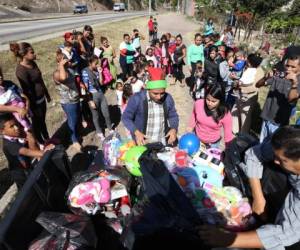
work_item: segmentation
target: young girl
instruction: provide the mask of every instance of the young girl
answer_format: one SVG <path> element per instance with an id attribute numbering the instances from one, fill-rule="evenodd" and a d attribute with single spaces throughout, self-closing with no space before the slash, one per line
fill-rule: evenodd
<path id="1" fill-rule="evenodd" d="M 122 80 L 117 80 L 116 84 L 116 88 L 117 102 L 118 106 L 120 109 L 121 110 L 122 103 L 123 89 L 123 84 Z"/>
<path id="2" fill-rule="evenodd" d="M 155 57 L 153 49 L 154 48 L 150 47 L 148 48 L 147 48 L 146 52 L 146 56 L 145 56 L 147 61 L 151 60 L 152 61 L 153 61 L 155 69 L 156 68 L 158 67 L 158 62 L 156 56 Z"/>
<path id="3" fill-rule="evenodd" d="M 155 40 L 153 44 L 154 46 L 154 54 L 156 58 L 157 62 L 157 67 L 159 67 L 159 69 L 162 65 L 161 66 L 162 62 L 162 50 L 161 45 L 159 40 L 157 40 L 159 39 Z"/>
<path id="4" fill-rule="evenodd" d="M 199 61 L 196 65 L 196 69 L 194 77 L 194 83 L 193 96 L 194 100 L 203 99 L 205 96 L 205 82 L 203 76 L 203 65 L 201 61 Z"/>
<path id="5" fill-rule="evenodd" d="M 89 66 L 82 70 L 82 79 L 85 85 L 86 85 L 87 91 L 91 94 L 92 98 L 89 102 L 90 109 L 92 114 L 94 126 L 95 126 L 97 134 L 102 142 L 105 138 L 101 127 L 99 117 L 101 112 L 104 117 L 107 128 L 111 131 L 112 129 L 112 125 L 109 112 L 107 101 L 105 96 L 101 88 L 102 82 L 102 68 L 98 66 L 99 60 L 97 56 L 92 56 L 89 60 Z"/>
<path id="6" fill-rule="evenodd" d="M 123 87 L 122 101 L 121 110 L 122 115 L 125 110 L 126 109 L 129 98 L 133 95 L 132 85 L 127 83 L 125 83 Z"/>
<path id="7" fill-rule="evenodd" d="M 195 102 L 193 112 L 191 116 L 187 130 L 189 132 L 195 131 L 196 135 L 198 136 L 202 143 L 209 147 L 219 147 L 221 139 L 221 132 L 224 128 L 224 138 L 226 145 L 233 139 L 232 128 L 232 119 L 231 114 L 225 103 L 225 99 L 224 90 L 220 84 L 215 84 L 207 91 L 205 99 L 200 99 Z"/>

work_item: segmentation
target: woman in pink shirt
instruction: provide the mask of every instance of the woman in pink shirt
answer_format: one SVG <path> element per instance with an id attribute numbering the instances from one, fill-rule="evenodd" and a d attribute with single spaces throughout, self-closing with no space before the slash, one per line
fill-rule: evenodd
<path id="1" fill-rule="evenodd" d="M 201 142 L 205 144 L 209 147 L 218 147 L 221 139 L 221 133 L 222 127 L 224 130 L 224 139 L 226 144 L 230 142 L 233 138 L 232 129 L 232 117 L 230 111 L 225 104 L 225 94 L 224 90 L 220 84 L 215 84 L 209 89 L 207 91 L 205 99 L 201 99 L 197 100 L 194 104 L 193 112 L 190 119 L 189 123 L 188 132 L 191 132 L 195 130 L 196 135 L 200 138 Z"/>

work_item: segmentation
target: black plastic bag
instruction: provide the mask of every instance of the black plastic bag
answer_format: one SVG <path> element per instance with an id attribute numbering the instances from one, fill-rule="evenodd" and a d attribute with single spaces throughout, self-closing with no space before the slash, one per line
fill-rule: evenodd
<path id="1" fill-rule="evenodd" d="M 45 230 L 41 234 L 37 240 L 36 240 L 30 245 L 29 250 L 51 250 L 55 249 L 60 250 L 95 249 L 97 245 L 97 237 L 92 223 L 88 217 L 81 216 L 70 214 L 59 213 L 51 212 L 42 212 L 36 220 Z"/>
<path id="2" fill-rule="evenodd" d="M 225 185 L 233 186 L 237 188 L 242 192 L 243 196 L 249 197 L 251 194 L 250 187 L 248 183 L 248 179 L 242 170 L 239 166 L 240 163 L 244 161 L 244 157 L 246 150 L 258 144 L 260 142 L 256 138 L 248 134 L 238 134 L 229 144 L 225 151 L 224 163 L 225 167 L 224 169 L 225 173 L 225 177 L 224 184 Z"/>
<path id="3" fill-rule="evenodd" d="M 148 150 L 140 157 L 139 162 L 141 167 L 142 177 L 142 186 L 144 193 L 143 200 L 139 201 L 134 207 L 131 215 L 128 221 L 126 229 L 124 230 L 121 238 L 125 246 L 129 249 L 156 249 L 164 243 L 164 241 L 168 241 L 169 249 L 179 249 L 180 243 L 185 243 L 185 249 L 208 249 L 202 243 L 197 234 L 196 227 L 201 224 L 200 218 L 190 201 L 185 195 L 166 168 L 163 162 L 156 157 L 156 152 L 162 149 L 162 144 L 147 145 Z"/>

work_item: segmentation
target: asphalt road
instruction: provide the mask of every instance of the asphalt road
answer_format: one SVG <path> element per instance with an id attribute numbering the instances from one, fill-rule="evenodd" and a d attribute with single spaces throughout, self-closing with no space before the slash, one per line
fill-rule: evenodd
<path id="1" fill-rule="evenodd" d="M 0 44 L 6 44 L 12 41 L 17 41 L 37 37 L 61 31 L 68 30 L 72 31 L 72 30 L 83 26 L 87 24 L 91 25 L 96 24 L 103 22 L 114 21 L 120 19 L 132 17 L 144 16 L 147 12 L 126 12 L 124 13 L 107 13 L 91 15 L 75 15 L 71 17 L 66 17 L 50 19 L 46 19 L 27 21 L 22 21 L 6 23 L 0 23 Z"/>

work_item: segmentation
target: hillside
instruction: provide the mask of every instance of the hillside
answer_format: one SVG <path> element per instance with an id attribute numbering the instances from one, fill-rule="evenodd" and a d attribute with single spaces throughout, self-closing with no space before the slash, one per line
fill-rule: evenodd
<path id="1" fill-rule="evenodd" d="M 59 12 L 72 12 L 74 5 L 79 4 L 87 4 L 90 12 L 91 11 L 108 10 L 112 8 L 114 0 L 0 0 L 0 7 L 2 4 L 3 8 L 0 10 L 7 8 L 7 11 L 12 10 L 17 14 L 22 15 L 22 12 L 13 10 L 21 10 L 27 11 L 32 13 Z M 131 9 L 141 9 L 146 6 L 142 3 L 146 1 L 136 0 L 130 0 Z M 127 0 L 122 2 L 128 3 Z M 117 2 L 121 2 L 123 1 L 119 1 Z"/>

